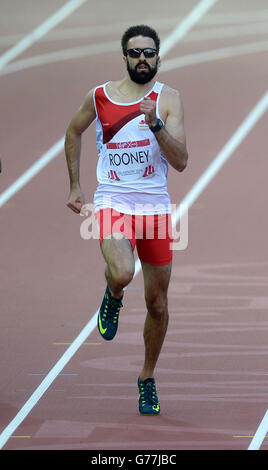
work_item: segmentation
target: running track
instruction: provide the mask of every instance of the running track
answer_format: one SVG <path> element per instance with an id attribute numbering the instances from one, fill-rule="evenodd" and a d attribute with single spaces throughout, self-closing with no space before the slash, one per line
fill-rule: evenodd
<path id="1" fill-rule="evenodd" d="M 142 417 L 138 414 L 136 381 L 143 359 L 142 329 L 145 316 L 142 276 L 139 272 L 126 292 L 118 335 L 112 343 L 104 343 L 95 328 L 22 421 L 2 445 L 5 450 L 106 449 L 247 450 L 255 436 L 254 449 L 267 450 L 267 361 L 268 309 L 267 204 L 267 137 L 268 119 L 266 109 L 220 169 L 189 208 L 189 241 L 187 249 L 175 252 L 172 279 L 169 292 L 170 324 L 156 373 L 162 413 L 157 417 Z M 97 310 L 105 289 L 104 268 L 97 240 L 83 240 L 80 236 L 81 219 L 64 206 L 69 188 L 64 154 L 61 150 L 54 159 L 2 205 L 0 214 L 1 230 L 1 298 L 0 335 L 1 352 L 0 433 L 5 430 Z M 0 69 L 2 118 L 0 158 L 2 162 L 0 194 L 7 189 L 63 136 L 70 119 L 89 89 L 108 80 L 117 79 L 125 73 L 120 50 L 120 38 L 123 30 L 131 24 L 144 22 L 156 27 L 163 41 L 196 5 L 198 1 L 128 2 L 103 1 L 83 3 L 45 35 Z M 184 37 L 173 46 L 163 59 L 158 79 L 181 91 L 185 109 L 185 122 L 190 158 L 188 167 L 181 175 L 170 169 L 169 188 L 173 203 L 179 204 L 267 91 L 268 73 L 268 10 L 266 0 L 218 0 Z M 18 0 L 5 0 L 1 8 L 0 57 L 68 2 L 60 0 L 43 2 L 25 1 L 23 8 Z M 93 125 L 84 136 L 80 181 L 90 203 L 96 186 L 95 171 L 96 166 L 95 129 Z"/>

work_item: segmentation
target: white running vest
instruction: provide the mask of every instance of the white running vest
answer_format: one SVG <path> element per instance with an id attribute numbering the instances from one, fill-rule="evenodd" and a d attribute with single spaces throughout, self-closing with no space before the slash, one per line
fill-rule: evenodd
<path id="1" fill-rule="evenodd" d="M 120 212 L 128 214 L 137 214 L 141 215 L 171 213 L 170 199 L 167 189 L 168 162 L 161 152 L 159 145 L 153 133 L 145 122 L 145 117 L 140 110 L 140 104 L 143 99 L 132 103 L 119 103 L 112 100 L 108 95 L 106 89 L 107 83 L 98 87 L 94 91 L 94 101 L 96 112 L 96 142 L 98 154 L 97 176 L 98 186 L 94 196 L 94 202 L 95 212 L 107 207 L 113 208 Z M 154 87 L 145 96 L 149 97 L 156 102 L 156 114 L 159 119 L 158 103 L 163 84 L 155 81 Z"/>

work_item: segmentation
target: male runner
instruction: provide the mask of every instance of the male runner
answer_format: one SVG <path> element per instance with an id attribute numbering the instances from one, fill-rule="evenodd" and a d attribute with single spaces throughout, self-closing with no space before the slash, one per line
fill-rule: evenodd
<path id="1" fill-rule="evenodd" d="M 79 177 L 79 166 L 82 134 L 95 119 L 98 156 L 97 176 L 98 186 L 94 196 L 95 213 L 99 223 L 101 250 L 106 263 L 105 275 L 107 282 L 107 288 L 99 311 L 98 322 L 99 331 L 104 339 L 111 340 L 117 332 L 119 313 L 125 288 L 132 280 L 135 268 L 133 251 L 136 245 L 142 267 L 147 311 L 144 329 L 145 357 L 143 367 L 138 378 L 139 400 L 139 412 L 145 415 L 157 415 L 160 411 L 154 376 L 154 371 L 166 333 L 168 322 L 168 302 L 167 295 L 172 263 L 172 236 L 167 228 L 171 224 L 170 200 L 166 185 L 168 164 L 180 172 L 186 167 L 188 157 L 183 118 L 183 105 L 179 92 L 153 79 L 158 71 L 160 41 L 156 31 L 145 25 L 132 26 L 123 34 L 121 42 L 127 74 L 122 80 L 108 82 L 91 90 L 71 121 L 66 133 L 65 149 L 70 181 L 70 191 L 67 206 L 78 214 L 86 201 L 80 186 Z M 153 232 L 148 238 L 146 223 Z M 165 236 L 158 235 L 161 231 Z"/>

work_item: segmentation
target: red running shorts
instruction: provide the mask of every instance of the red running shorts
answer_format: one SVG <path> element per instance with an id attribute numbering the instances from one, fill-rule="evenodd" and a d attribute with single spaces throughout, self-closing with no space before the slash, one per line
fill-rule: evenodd
<path id="1" fill-rule="evenodd" d="M 172 247 L 173 243 L 171 214 L 143 215 L 131 215 L 118 212 L 111 208 L 106 208 L 97 212 L 96 216 L 99 226 L 99 234 L 100 244 L 102 244 L 103 239 L 108 237 L 112 234 L 122 234 L 130 241 L 133 251 L 137 247 L 138 255 L 141 261 L 155 265 L 163 265 L 168 264 L 172 261 L 173 253 Z"/>

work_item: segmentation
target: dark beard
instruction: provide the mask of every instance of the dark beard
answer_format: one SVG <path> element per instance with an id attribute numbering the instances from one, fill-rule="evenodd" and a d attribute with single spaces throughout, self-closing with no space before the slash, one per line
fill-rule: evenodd
<path id="1" fill-rule="evenodd" d="M 148 70 L 139 71 L 138 72 L 137 67 L 142 64 L 142 62 L 137 64 L 134 69 L 130 68 L 128 60 L 127 61 L 127 69 L 130 77 L 133 82 L 140 84 L 145 84 L 149 82 L 153 79 L 156 74 L 158 70 L 158 62 L 155 67 L 151 67 L 150 65 L 146 63 Z"/>

